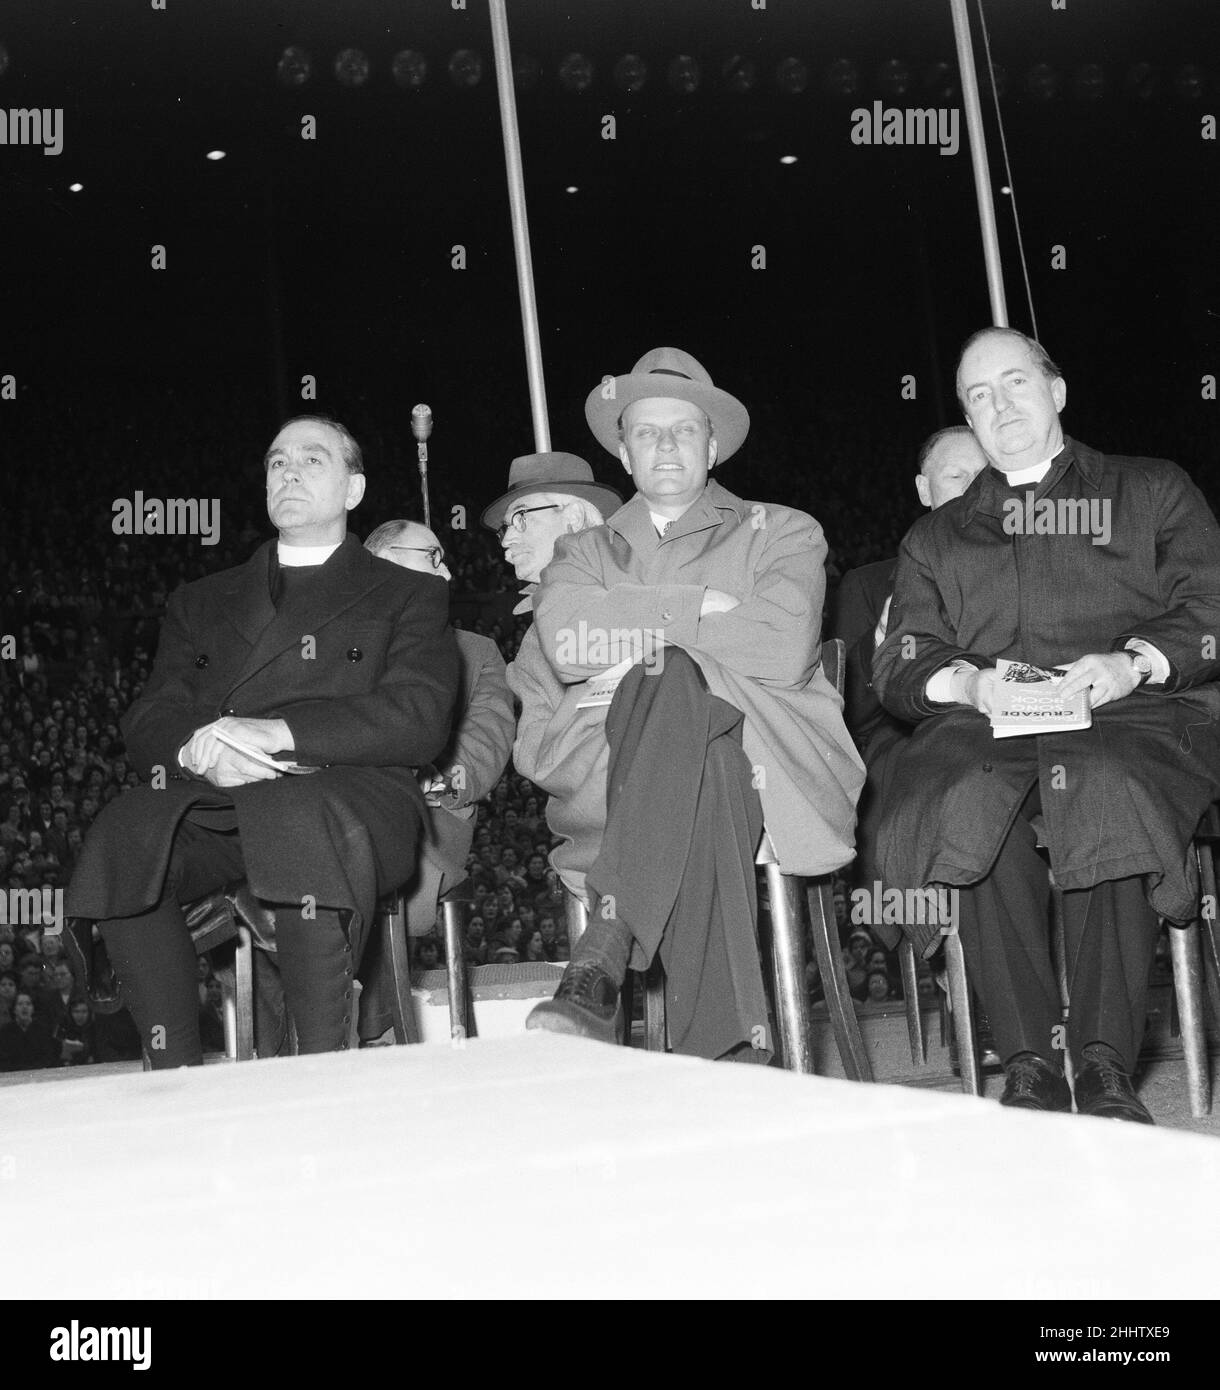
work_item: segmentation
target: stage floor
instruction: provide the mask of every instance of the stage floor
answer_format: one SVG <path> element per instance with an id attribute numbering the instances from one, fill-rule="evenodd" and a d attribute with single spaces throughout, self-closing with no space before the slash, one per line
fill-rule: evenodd
<path id="1" fill-rule="evenodd" d="M 166 1072 L 96 1075 L 0 1089 L 0 1209 L 18 1283 L 0 1293 L 24 1298 L 497 1297 L 1191 1297 L 1220 1295 L 1214 1211 L 1217 1149 L 1211 1138 L 1085 1118 L 1003 1111 L 992 1100 L 674 1058 L 539 1033 L 503 1040 L 402 1047 Z"/>
<path id="2" fill-rule="evenodd" d="M 540 1034 L 508 1039 L 390 1048 L 153 1074 L 86 1075 L 0 1089 L 0 1209 L 9 1250 L 0 1295 L 24 1298 L 495 1297 L 1210 1298 L 1220 1294 L 1214 1197 L 1218 1148 L 1211 1137 L 1077 1117 L 1026 1114 L 954 1093 L 796 1076 L 773 1069 L 708 1063 Z"/>

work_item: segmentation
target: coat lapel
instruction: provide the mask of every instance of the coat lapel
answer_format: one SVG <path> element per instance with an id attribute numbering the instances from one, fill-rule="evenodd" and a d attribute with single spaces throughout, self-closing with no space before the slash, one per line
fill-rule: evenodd
<path id="1" fill-rule="evenodd" d="M 234 691 L 285 651 L 299 648 L 303 633 L 322 628 L 358 601 L 368 590 L 370 557 L 356 538 L 348 534 L 341 546 L 324 564 L 318 584 L 301 601 L 284 603 L 277 613 L 270 601 L 266 555 L 261 566 L 257 563 L 263 551 L 257 552 L 246 572 L 240 572 L 240 598 L 234 597 L 238 610 L 231 618 L 244 636 L 264 611 L 271 617 L 255 634 L 250 651 L 231 687 Z"/>
<path id="2" fill-rule="evenodd" d="M 258 642 L 260 635 L 275 617 L 275 610 L 270 598 L 269 585 L 269 567 L 272 542 L 265 542 L 246 563 L 230 571 L 228 582 L 223 591 L 223 616 L 236 630 L 246 644 L 252 647 Z"/>

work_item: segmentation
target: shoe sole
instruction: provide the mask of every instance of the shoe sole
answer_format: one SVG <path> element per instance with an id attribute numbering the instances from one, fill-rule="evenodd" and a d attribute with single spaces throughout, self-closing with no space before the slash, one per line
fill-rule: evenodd
<path id="1" fill-rule="evenodd" d="M 1127 1109 L 1120 1110 L 1096 1109 L 1088 1110 L 1077 1110 L 1078 1114 L 1098 1119 L 1126 1122 L 1133 1122 L 1151 1126 L 1155 1126 L 1155 1121 L 1151 1114 L 1145 1110 L 1141 1113 Z"/>
<path id="2" fill-rule="evenodd" d="M 607 1026 L 580 1018 L 548 1001 L 536 1006 L 527 1017 L 525 1025 L 528 1031 L 549 1031 L 610 1044 L 622 1044 L 622 1007 L 617 1010 L 614 1018 Z"/>

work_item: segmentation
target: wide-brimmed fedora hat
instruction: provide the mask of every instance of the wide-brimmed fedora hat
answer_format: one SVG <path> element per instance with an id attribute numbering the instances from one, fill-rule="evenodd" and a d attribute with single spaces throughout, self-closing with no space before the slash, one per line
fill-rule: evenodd
<path id="1" fill-rule="evenodd" d="M 625 408 L 634 401 L 647 398 L 671 398 L 692 402 L 709 416 L 717 443 L 717 462 L 723 462 L 741 447 L 749 430 L 749 415 L 743 404 L 728 392 L 714 386 L 709 374 L 693 356 L 677 348 L 661 347 L 644 354 L 628 374 L 605 380 L 590 392 L 585 405 L 586 418 L 595 437 L 609 452 L 619 458 L 618 420 Z"/>
<path id="2" fill-rule="evenodd" d="M 481 519 L 484 525 L 494 530 L 500 526 L 511 506 L 522 496 L 542 492 L 570 494 L 592 502 L 606 518 L 624 504 L 621 496 L 615 489 L 596 483 L 590 464 L 574 454 L 558 451 L 530 454 L 513 459 L 510 466 L 508 490 L 485 509 Z"/>

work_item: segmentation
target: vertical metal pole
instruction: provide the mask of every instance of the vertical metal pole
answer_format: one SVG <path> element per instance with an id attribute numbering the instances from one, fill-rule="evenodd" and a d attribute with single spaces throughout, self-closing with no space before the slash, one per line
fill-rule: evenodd
<path id="1" fill-rule="evenodd" d="M 496 74 L 511 215 L 514 246 L 536 452 L 549 452 L 551 447 L 530 246 L 528 223 L 505 0 L 489 0 Z"/>
<path id="2" fill-rule="evenodd" d="M 993 326 L 1008 327 L 1008 322 L 999 245 L 991 187 L 989 167 L 983 130 L 977 77 L 971 40 L 966 0 L 949 0 L 954 28 L 966 124 L 972 164 L 993 322 Z"/>

